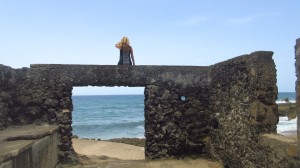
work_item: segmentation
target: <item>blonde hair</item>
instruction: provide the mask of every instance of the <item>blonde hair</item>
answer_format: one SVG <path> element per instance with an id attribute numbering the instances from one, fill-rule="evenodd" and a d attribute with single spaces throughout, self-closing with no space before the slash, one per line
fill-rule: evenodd
<path id="1" fill-rule="evenodd" d="M 118 44 L 119 48 L 121 49 L 125 49 L 127 52 L 130 48 L 130 43 L 128 37 L 123 37 L 119 43 Z"/>
<path id="2" fill-rule="evenodd" d="M 121 41 L 121 42 L 126 44 L 129 45 L 130 45 L 130 43 L 128 37 L 123 37 Z"/>

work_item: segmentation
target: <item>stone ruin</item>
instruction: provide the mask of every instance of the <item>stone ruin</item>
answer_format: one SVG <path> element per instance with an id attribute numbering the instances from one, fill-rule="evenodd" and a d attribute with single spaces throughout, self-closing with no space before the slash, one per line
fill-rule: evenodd
<path id="1" fill-rule="evenodd" d="M 296 102 L 297 120 L 297 131 L 298 147 L 297 152 L 298 150 L 298 158 L 300 158 L 300 39 L 299 37 L 296 41 L 295 50 L 295 57 L 296 61 L 295 61 L 296 79 L 296 88 L 295 86 L 296 92 Z"/>
<path id="2" fill-rule="evenodd" d="M 145 159 L 155 159 L 173 157 L 181 157 L 197 155 L 206 155 L 221 160 L 225 166 L 236 168 L 245 167 L 296 167 L 300 165 L 295 161 L 295 143 L 286 145 L 288 150 L 279 150 L 277 144 L 287 144 L 281 140 L 285 137 L 276 138 L 276 126 L 279 120 L 277 105 L 275 101 L 277 97 L 277 86 L 275 65 L 272 58 L 273 52 L 267 51 L 258 51 L 209 66 L 130 66 L 96 65 L 34 64 L 27 68 L 15 69 L 0 64 L 0 130 L 5 130 L 12 127 L 34 125 L 39 127 L 46 126 L 58 126 L 58 152 L 58 162 L 65 163 L 77 161 L 77 155 L 72 146 L 72 88 L 76 86 L 114 86 L 145 87 L 144 94 L 145 136 L 146 140 L 145 149 Z"/>

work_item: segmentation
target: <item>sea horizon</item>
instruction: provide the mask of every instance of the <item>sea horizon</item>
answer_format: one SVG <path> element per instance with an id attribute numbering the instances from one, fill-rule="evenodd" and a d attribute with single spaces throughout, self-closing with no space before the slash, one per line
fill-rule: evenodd
<path id="1" fill-rule="evenodd" d="M 72 96 L 104 96 L 119 95 L 143 95 L 145 94 L 137 93 L 128 93 L 124 94 L 126 93 L 120 94 L 78 94 L 74 93 L 76 94 L 72 94 Z M 294 91 L 295 92 L 291 91 L 288 91 L 286 92 L 277 92 L 280 93 L 297 93 Z"/>

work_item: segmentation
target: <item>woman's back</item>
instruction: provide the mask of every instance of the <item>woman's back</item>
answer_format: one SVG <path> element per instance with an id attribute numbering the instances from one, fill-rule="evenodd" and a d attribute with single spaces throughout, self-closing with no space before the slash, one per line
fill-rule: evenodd
<path id="1" fill-rule="evenodd" d="M 132 65 L 130 57 L 131 49 L 130 45 L 129 48 L 129 49 L 122 48 L 120 51 L 120 56 L 121 56 L 123 60 L 122 61 L 123 63 L 121 64 L 126 65 Z"/>

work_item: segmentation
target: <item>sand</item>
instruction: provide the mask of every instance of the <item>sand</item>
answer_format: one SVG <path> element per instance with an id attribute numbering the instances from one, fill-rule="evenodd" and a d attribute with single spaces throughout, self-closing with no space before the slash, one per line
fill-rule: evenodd
<path id="1" fill-rule="evenodd" d="M 223 168 L 222 163 L 206 158 L 192 158 L 176 159 L 154 160 L 151 161 L 145 160 L 144 152 L 144 148 L 136 146 L 120 143 L 113 142 L 92 140 L 82 139 L 73 139 L 73 145 L 74 149 L 79 155 L 80 164 L 70 165 L 58 165 L 57 168 L 103 168 L 165 168 Z"/>
<path id="2" fill-rule="evenodd" d="M 141 144 L 140 140 L 126 139 L 117 139 L 113 142 L 107 141 L 102 141 L 82 139 L 73 138 L 73 145 L 74 149 L 79 155 L 80 164 L 70 165 L 58 165 L 57 168 L 103 168 L 155 168 L 199 168 L 223 168 L 222 163 L 206 158 L 190 158 L 178 159 L 154 160 L 145 160 L 144 151 L 144 147 L 137 146 L 133 145 L 128 145 L 131 144 L 136 144 L 137 142 Z M 287 131 L 279 134 L 290 137 L 297 138 L 297 131 Z M 123 144 L 125 143 L 130 143 L 128 144 Z M 122 142 L 124 143 L 117 143 Z"/>
<path id="3" fill-rule="evenodd" d="M 297 130 L 293 130 L 295 131 L 285 131 L 281 133 L 279 133 L 279 134 L 290 137 L 297 138 Z"/>
<path id="4" fill-rule="evenodd" d="M 145 148 L 136 146 L 119 143 L 117 143 L 106 141 L 87 140 L 85 139 L 73 139 L 73 146 L 75 150 L 78 154 L 85 155 L 93 155 L 100 156 L 102 155 L 113 158 L 117 158 L 123 160 L 144 160 L 145 158 L 144 153 L 144 149 Z"/>

